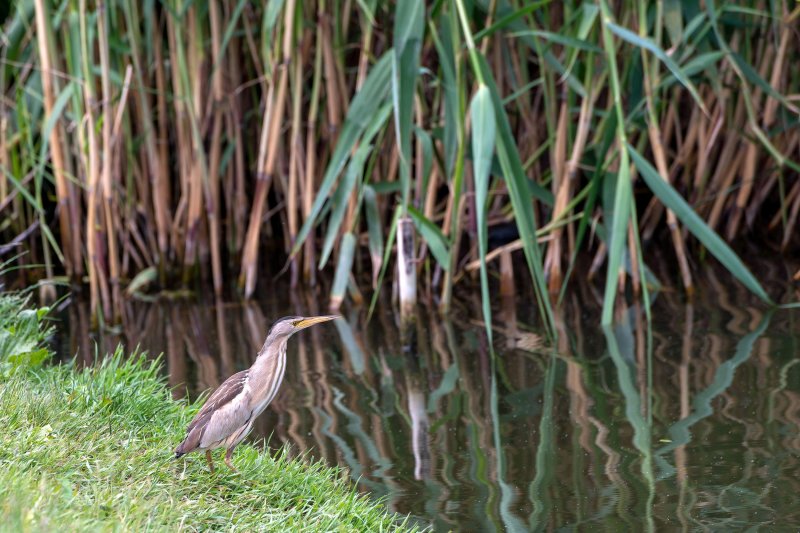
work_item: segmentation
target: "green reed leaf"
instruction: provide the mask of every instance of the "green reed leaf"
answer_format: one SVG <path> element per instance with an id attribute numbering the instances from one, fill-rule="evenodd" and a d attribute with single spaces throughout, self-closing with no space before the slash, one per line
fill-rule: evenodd
<path id="1" fill-rule="evenodd" d="M 632 189 L 630 181 L 630 167 L 629 156 L 626 150 L 625 112 L 623 107 L 621 82 L 617 65 L 616 48 L 611 35 L 611 12 L 606 0 L 600 0 L 602 38 L 607 60 L 615 120 L 613 131 L 609 127 L 608 136 L 612 131 L 620 150 L 619 168 L 615 182 L 606 182 L 608 195 L 612 194 L 611 187 L 614 195 L 612 213 L 606 212 L 607 230 L 606 241 L 608 248 L 607 270 L 601 321 L 604 326 L 612 323 L 614 305 L 618 286 L 618 273 L 624 257 L 627 232 L 630 216 Z M 610 202 L 605 200 L 607 210 Z M 603 155 L 608 159 L 612 159 L 607 155 Z"/>
<path id="2" fill-rule="evenodd" d="M 350 200 L 351 193 L 362 176 L 365 159 L 367 158 L 372 147 L 370 144 L 362 144 L 355 152 L 345 173 L 330 201 L 331 210 L 318 266 L 321 270 L 326 264 L 340 231 L 345 212 Z"/>
<path id="3" fill-rule="evenodd" d="M 699 107 L 708 115 L 708 112 L 703 101 L 694 85 L 680 66 L 660 47 L 650 39 L 639 35 L 626 28 L 620 26 L 610 21 L 606 21 L 605 24 L 611 31 L 619 37 L 635 46 L 646 49 L 652 53 L 671 71 L 673 75 L 689 92 Z"/>
<path id="4" fill-rule="evenodd" d="M 597 20 L 600 11 L 599 7 L 594 4 L 588 3 L 583 3 L 581 11 L 581 19 L 576 37 L 578 39 L 582 41 L 586 41 L 592 28 Z M 572 49 L 569 54 L 569 58 L 566 70 L 569 74 L 572 72 L 578 57 L 579 51 L 578 49 Z"/>
<path id="5" fill-rule="evenodd" d="M 482 54 L 476 50 L 473 57 L 483 80 L 490 94 L 496 119 L 496 135 L 495 140 L 497 155 L 509 193 L 516 222 L 523 245 L 523 249 L 531 276 L 534 282 L 538 305 L 544 321 L 551 335 L 555 335 L 555 329 L 552 308 L 547 295 L 547 288 L 542 263 L 542 256 L 536 236 L 536 223 L 533 216 L 532 201 L 536 189 L 530 186 L 523 168 L 516 142 L 514 137 L 490 68 Z"/>
<path id="6" fill-rule="evenodd" d="M 548 31 L 536 30 L 526 30 L 512 33 L 511 36 L 523 36 L 528 35 L 538 37 L 544 39 L 553 43 L 580 50 L 599 53 L 602 52 L 602 48 L 587 41 L 558 33 Z"/>
<path id="7" fill-rule="evenodd" d="M 229 22 L 224 32 L 218 55 L 215 57 L 212 72 L 216 70 L 225 54 L 229 42 L 237 28 L 237 24 L 240 16 L 246 4 L 246 0 L 238 0 L 238 1 L 230 16 Z"/>
<path id="8" fill-rule="evenodd" d="M 421 181 L 421 186 L 422 196 L 417 200 L 422 204 L 424 204 L 431 171 L 433 163 L 433 141 L 430 134 L 423 129 L 415 126 L 414 131 L 416 138 L 420 145 L 422 153 L 422 175 L 416 176 L 416 180 Z"/>
<path id="9" fill-rule="evenodd" d="M 52 132 L 70 100 L 76 87 L 76 83 L 72 80 L 62 89 L 57 98 L 50 113 L 45 121 L 41 135 L 42 141 L 40 149 L 40 166 L 44 165 L 46 159 L 46 155 L 49 148 L 50 136 Z M 94 125 L 89 125 L 89 127 L 94 127 Z"/>
<path id="10" fill-rule="evenodd" d="M 477 220 L 480 266 L 480 272 L 482 300 L 482 308 L 486 332 L 490 345 L 492 339 L 490 299 L 486 263 L 486 256 L 488 247 L 487 202 L 490 177 L 490 172 L 495 141 L 496 120 L 490 94 L 486 85 L 480 85 L 470 105 L 473 169 L 475 188 L 475 209 Z"/>
<path id="11" fill-rule="evenodd" d="M 365 207 L 365 215 L 368 231 L 368 244 L 373 264 L 373 271 L 375 275 L 373 279 L 373 284 L 377 282 L 377 271 L 374 270 L 376 264 L 378 267 L 382 264 L 383 246 L 383 235 L 381 218 L 377 203 L 377 196 L 374 188 L 370 185 L 365 185 L 363 200 Z"/>
<path id="12" fill-rule="evenodd" d="M 343 299 L 352 267 L 355 250 L 356 239 L 352 232 L 346 232 L 342 238 L 337 265 L 332 286 L 330 295 L 332 299 Z"/>
<path id="13" fill-rule="evenodd" d="M 453 177 L 456 157 L 458 151 L 459 137 L 462 125 L 463 115 L 460 111 L 460 99 L 456 76 L 456 63 L 455 50 L 459 45 L 453 41 L 458 38 L 458 32 L 453 30 L 453 24 L 448 16 L 444 15 L 439 18 L 441 39 L 434 29 L 430 32 L 435 44 L 441 69 L 443 102 L 444 108 L 444 128 L 443 132 L 444 166 L 448 177 Z"/>
<path id="14" fill-rule="evenodd" d="M 630 163 L 628 154 L 624 147 L 620 152 L 620 159 L 619 168 L 614 186 L 614 200 L 610 226 L 606 238 L 608 249 L 608 267 L 603 301 L 602 324 L 607 325 L 612 322 L 613 312 L 618 285 L 618 274 L 624 259 L 630 213 L 632 189 L 630 177 Z"/>
<path id="15" fill-rule="evenodd" d="M 412 219 L 417 230 L 425 241 L 434 257 L 443 270 L 449 271 L 450 265 L 450 252 L 448 248 L 447 241 L 439 228 L 418 210 L 412 206 L 408 206 L 408 212 Z"/>
<path id="16" fill-rule="evenodd" d="M 631 157 L 639 172 L 645 182 L 660 202 L 673 211 L 684 226 L 738 279 L 752 292 L 766 303 L 773 305 L 772 301 L 760 284 L 738 256 L 722 239 L 714 230 L 709 227 L 693 209 L 678 193 L 669 183 L 662 179 L 655 168 L 639 153 L 632 146 L 628 145 Z"/>
<path id="17" fill-rule="evenodd" d="M 686 76 L 693 76 L 697 74 L 703 73 L 712 68 L 725 56 L 724 52 L 718 51 L 713 51 L 700 54 L 688 61 L 683 66 L 683 71 Z M 671 75 L 664 78 L 660 85 L 669 86 L 676 79 Z"/>
<path id="18" fill-rule="evenodd" d="M 394 37 L 392 59 L 392 94 L 394 103 L 396 135 L 399 147 L 400 163 L 400 178 L 403 185 L 402 202 L 404 206 L 408 206 L 411 183 L 411 129 L 414 113 L 414 97 L 419 71 L 419 59 L 424 28 L 425 4 L 420 0 L 402 0 L 397 5 L 394 23 Z"/>
<path id="19" fill-rule="evenodd" d="M 371 123 L 364 134 L 361 143 L 352 156 L 344 177 L 335 191 L 330 201 L 331 211 L 319 263 L 319 269 L 326 264 L 336 238 L 339 233 L 341 224 L 352 192 L 357 182 L 359 182 L 363 173 L 365 161 L 371 153 L 372 149 L 371 141 L 385 124 L 391 110 L 391 105 L 387 103 L 375 114 Z"/>
<path id="20" fill-rule="evenodd" d="M 397 231 L 398 222 L 402 213 L 402 206 L 398 205 L 395 210 L 390 226 L 380 272 L 378 277 L 377 288 L 381 287 L 389 261 L 389 256 L 392 250 Z M 380 291 L 376 289 L 373 293 L 368 312 L 366 321 L 369 321 L 375 308 Z"/>
<path id="21" fill-rule="evenodd" d="M 667 30 L 671 43 L 675 46 L 681 43 L 683 32 L 683 19 L 681 1 L 679 0 L 664 0 L 664 15 L 663 13 L 664 25 Z"/>
<path id="22" fill-rule="evenodd" d="M 476 43 L 484 38 L 492 35 L 516 22 L 523 17 L 550 3 L 553 0 L 542 0 L 535 2 L 527 3 L 521 8 L 503 16 L 495 23 L 488 27 L 474 34 L 474 40 Z"/>

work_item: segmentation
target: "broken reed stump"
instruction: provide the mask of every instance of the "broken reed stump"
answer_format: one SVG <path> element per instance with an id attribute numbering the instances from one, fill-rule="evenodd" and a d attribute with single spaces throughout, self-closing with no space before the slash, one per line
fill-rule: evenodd
<path id="1" fill-rule="evenodd" d="M 414 228 L 413 222 L 407 215 L 398 220 L 398 248 L 397 253 L 399 298 L 401 315 L 401 321 L 405 323 L 414 320 L 416 312 L 417 293 Z"/>

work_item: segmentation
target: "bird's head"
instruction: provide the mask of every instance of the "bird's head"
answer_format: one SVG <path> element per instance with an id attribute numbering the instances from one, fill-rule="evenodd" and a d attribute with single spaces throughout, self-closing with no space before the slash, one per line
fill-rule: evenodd
<path id="1" fill-rule="evenodd" d="M 288 338 L 293 334 L 301 330 L 317 324 L 335 319 L 341 317 L 338 315 L 325 315 L 323 316 L 313 316 L 309 317 L 295 316 L 290 316 L 281 318 L 275 322 L 270 331 L 268 337 L 273 339 Z"/>

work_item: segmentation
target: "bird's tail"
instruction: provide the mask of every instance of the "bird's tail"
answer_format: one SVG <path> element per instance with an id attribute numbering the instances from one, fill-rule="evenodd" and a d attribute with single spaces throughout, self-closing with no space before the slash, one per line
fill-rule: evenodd
<path id="1" fill-rule="evenodd" d="M 176 459 L 197 449 L 198 449 L 200 443 L 200 439 L 202 435 L 202 428 L 196 428 L 196 427 L 189 431 L 184 441 L 175 449 Z"/>

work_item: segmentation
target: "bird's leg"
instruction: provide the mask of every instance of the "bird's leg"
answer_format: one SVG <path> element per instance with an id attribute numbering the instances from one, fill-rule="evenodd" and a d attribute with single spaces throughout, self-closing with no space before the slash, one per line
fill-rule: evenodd
<path id="1" fill-rule="evenodd" d="M 225 462 L 228 467 L 235 472 L 239 472 L 238 471 L 233 465 L 231 462 L 231 459 L 234 448 L 231 448 L 226 451 L 225 458 Z"/>
<path id="2" fill-rule="evenodd" d="M 215 471 L 213 463 L 212 455 L 210 450 L 206 450 L 206 457 L 210 471 L 211 474 L 214 474 Z"/>

